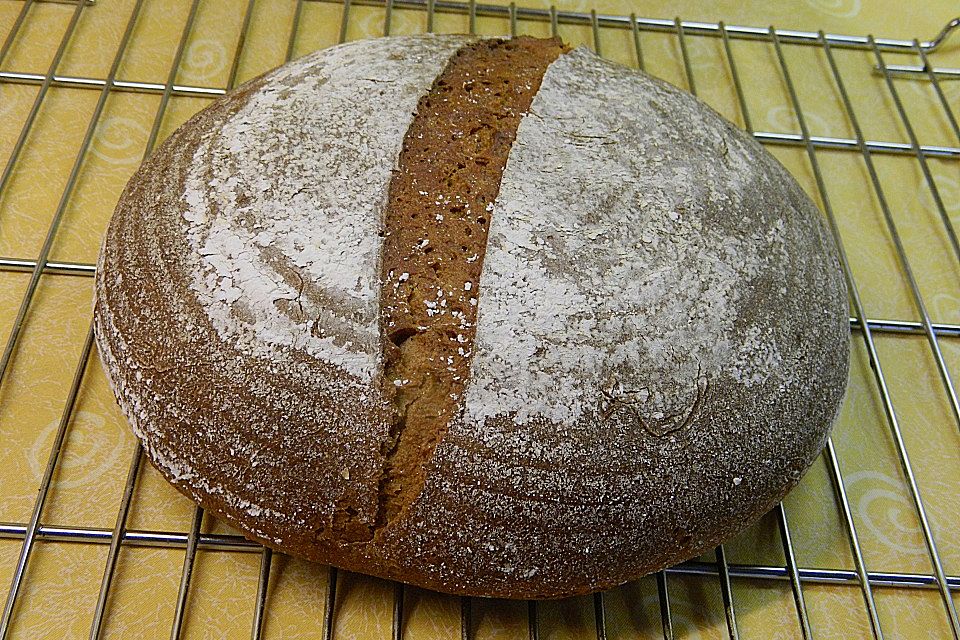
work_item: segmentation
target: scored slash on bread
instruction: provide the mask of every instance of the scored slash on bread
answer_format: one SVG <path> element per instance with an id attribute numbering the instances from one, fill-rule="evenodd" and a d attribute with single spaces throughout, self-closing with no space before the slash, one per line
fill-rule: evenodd
<path id="1" fill-rule="evenodd" d="M 548 65 L 565 50 L 561 42 L 522 37 L 509 40 L 487 39 L 465 45 L 457 51 L 418 104 L 417 113 L 405 135 L 397 167 L 392 176 L 384 219 L 384 243 L 382 251 L 380 310 L 383 351 L 382 385 L 396 412 L 389 440 L 385 443 L 386 461 L 381 479 L 379 511 L 375 526 L 384 527 L 421 493 L 425 465 L 458 408 L 469 373 L 475 331 L 481 272 L 486 251 L 488 226 L 506 161 L 522 116 L 527 112 Z M 367 528 L 365 540 L 373 537 L 373 529 Z"/>
<path id="2" fill-rule="evenodd" d="M 110 222 L 97 274 L 95 329 L 101 356 L 119 402 L 152 462 L 175 487 L 258 541 L 305 558 L 453 593 L 508 597 L 558 597 L 610 587 L 699 554 L 757 519 L 793 486 L 824 445 L 845 389 L 850 347 L 845 291 L 835 248 L 819 213 L 789 174 L 755 142 L 693 97 L 655 79 L 550 40 L 423 36 L 365 40 L 320 51 L 256 79 L 202 111 L 177 131 L 131 179 Z"/>

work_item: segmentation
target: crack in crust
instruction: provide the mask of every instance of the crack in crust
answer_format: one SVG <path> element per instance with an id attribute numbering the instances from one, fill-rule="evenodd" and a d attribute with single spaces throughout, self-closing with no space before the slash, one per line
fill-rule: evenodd
<path id="1" fill-rule="evenodd" d="M 488 38 L 467 44 L 454 54 L 427 94 L 420 99 L 414 119 L 408 129 L 390 184 L 383 229 L 380 325 L 383 348 L 381 389 L 393 406 L 394 417 L 380 451 L 384 461 L 378 484 L 378 502 L 373 523 L 360 521 L 358 509 L 343 504 L 334 515 L 334 530 L 340 538 L 352 542 L 367 542 L 409 507 L 423 489 L 427 465 L 458 408 L 470 370 L 478 302 L 478 291 L 492 209 L 521 119 L 526 114 L 549 64 L 567 49 L 558 40 L 521 37 L 508 40 Z"/>
<path id="2" fill-rule="evenodd" d="M 397 414 L 381 480 L 377 526 L 385 526 L 416 498 L 424 483 L 424 466 L 445 432 L 460 399 L 467 378 L 475 328 L 478 288 L 487 241 L 489 216 L 520 121 L 536 93 L 546 68 L 564 50 L 558 41 L 523 38 L 508 40 L 485 40 L 464 47 L 452 59 L 421 104 L 405 140 L 398 171 L 394 175 L 386 217 L 387 236 L 384 245 L 382 313 L 385 353 L 383 385 L 393 398 Z"/>
<path id="3" fill-rule="evenodd" d="M 609 388 L 600 388 L 601 399 L 599 416 L 603 422 L 606 422 L 620 409 L 630 412 L 646 432 L 652 436 L 661 438 L 682 430 L 689 426 L 699 415 L 709 391 L 709 377 L 703 373 L 699 362 L 695 382 L 695 397 L 687 409 L 665 414 L 661 417 L 652 420 L 645 415 L 644 408 L 652 394 L 648 385 L 635 390 L 626 389 L 618 392 L 615 383 L 611 382 Z"/>

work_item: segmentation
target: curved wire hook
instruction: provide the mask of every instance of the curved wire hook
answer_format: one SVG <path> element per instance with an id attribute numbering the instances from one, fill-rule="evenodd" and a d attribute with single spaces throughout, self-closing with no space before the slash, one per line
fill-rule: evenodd
<path id="1" fill-rule="evenodd" d="M 947 23 L 935 38 L 928 42 L 921 44 L 921 48 L 928 53 L 932 52 L 938 48 L 946 39 L 951 34 L 953 30 L 960 26 L 960 17 L 956 17 Z"/>
<path id="2" fill-rule="evenodd" d="M 934 81 L 938 75 L 942 79 L 956 80 L 960 78 L 960 69 L 935 68 L 931 65 L 925 54 L 931 53 L 941 46 L 954 30 L 960 27 L 960 16 L 949 21 L 932 41 L 924 42 L 914 41 L 914 49 L 922 57 L 924 65 L 885 64 L 883 68 L 879 65 L 874 66 L 874 73 L 888 73 L 894 76 L 913 78 L 920 77 Z"/>

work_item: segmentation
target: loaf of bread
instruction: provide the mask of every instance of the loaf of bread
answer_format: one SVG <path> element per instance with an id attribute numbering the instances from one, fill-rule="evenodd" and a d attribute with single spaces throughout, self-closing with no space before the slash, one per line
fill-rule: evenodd
<path id="1" fill-rule="evenodd" d="M 667 84 L 553 40 L 423 36 L 363 40 L 320 51 L 262 76 L 212 104 L 176 131 L 131 178 L 108 228 L 96 277 L 96 342 L 120 405 L 156 468 L 179 490 L 253 539 L 297 556 L 451 593 L 518 598 L 559 597 L 607 588 L 700 554 L 753 522 L 785 495 L 822 449 L 845 392 L 849 353 L 846 293 L 835 247 L 819 212 L 783 167 L 750 138 L 699 101 Z"/>

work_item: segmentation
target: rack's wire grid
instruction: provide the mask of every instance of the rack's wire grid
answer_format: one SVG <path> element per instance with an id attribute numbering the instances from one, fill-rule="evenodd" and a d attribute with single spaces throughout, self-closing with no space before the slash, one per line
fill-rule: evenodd
<path id="1" fill-rule="evenodd" d="M 91 638 L 154 634 L 232 638 L 243 625 L 253 637 L 374 637 L 379 631 L 394 637 L 609 637 L 738 637 L 747 630 L 761 637 L 960 637 L 955 598 L 960 588 L 960 516 L 954 498 L 960 485 L 960 409 L 953 377 L 960 365 L 960 250 L 956 230 L 960 196 L 960 133 L 955 112 L 960 69 L 937 67 L 931 57 L 948 39 L 958 20 L 926 42 L 807 32 L 439 0 L 297 0 L 279 17 L 253 0 L 219 4 L 193 0 L 171 9 L 151 0 L 133 0 L 112 11 L 114 29 L 96 73 L 66 69 L 75 42 L 97 34 L 111 0 L 16 1 L 0 46 L 0 289 L 0 335 L 0 521 L 0 579 L 10 583 L 0 621 L 0 637 L 67 637 L 80 627 Z M 72 481 L 87 439 L 100 456 L 104 432 L 125 433 L 96 362 L 90 326 L 82 334 L 74 325 L 89 321 L 89 294 L 97 243 L 122 182 L 176 124 L 247 77 L 317 47 L 367 34 L 400 31 L 556 34 L 666 78 L 700 95 L 775 152 L 817 199 L 844 251 L 855 352 L 850 395 L 843 417 L 823 456 L 794 494 L 749 532 L 714 553 L 612 592 L 560 603 L 512 603 L 445 597 L 317 567 L 300 568 L 226 529 L 162 487 L 129 435 L 119 436 L 109 463 L 87 472 L 87 482 Z M 199 558 L 244 557 L 229 568 L 242 597 L 209 604 L 208 623 L 191 622 L 205 588 Z M 185 60 L 226 54 L 204 50 L 203 31 L 228 31 L 231 44 L 216 82 L 206 82 Z M 124 553 L 165 553 L 154 565 L 172 570 L 173 579 L 123 573 Z M 71 522 L 58 503 L 97 504 L 116 519 L 112 527 Z M 177 23 L 177 39 L 165 55 L 142 45 L 159 19 Z M 169 60 L 160 82 L 124 76 L 125 63 L 137 56 L 156 73 Z M 151 498 L 176 502 L 179 516 L 151 520 L 143 504 Z M 65 171 L 50 171 L 38 146 L 45 136 L 56 141 L 50 154 L 71 158 Z M 95 162 L 110 146 L 139 149 L 118 168 Z M 92 560 L 65 565 L 50 549 L 93 549 Z M 63 335 L 52 356 L 56 372 L 36 354 L 36 344 Z M 284 597 L 299 602 L 293 627 L 270 626 L 284 614 Z M 284 591 L 284 572 L 309 571 L 298 592 Z M 52 28 L 56 34 L 52 50 L 30 51 L 30 43 Z M 81 600 L 64 627 L 51 605 Z M 156 599 L 157 621 L 130 605 L 131 600 Z M 66 95 L 83 95 L 81 112 L 57 112 Z M 46 384 L 55 399 L 39 409 L 27 400 Z M 279 59 L 249 55 L 253 38 Z M 258 27 L 270 20 L 285 22 L 275 38 Z M 28 447 L 34 455 L 27 474 L 17 465 Z M 97 401 L 112 420 L 91 421 Z M 163 601 L 164 581 L 175 584 L 175 598 Z M 455 629 L 438 630 L 440 618 L 455 619 Z M 876 457 L 893 469 L 877 478 Z M 58 416 L 46 428 L 33 413 Z M 111 622 L 132 615 L 125 628 Z"/>

